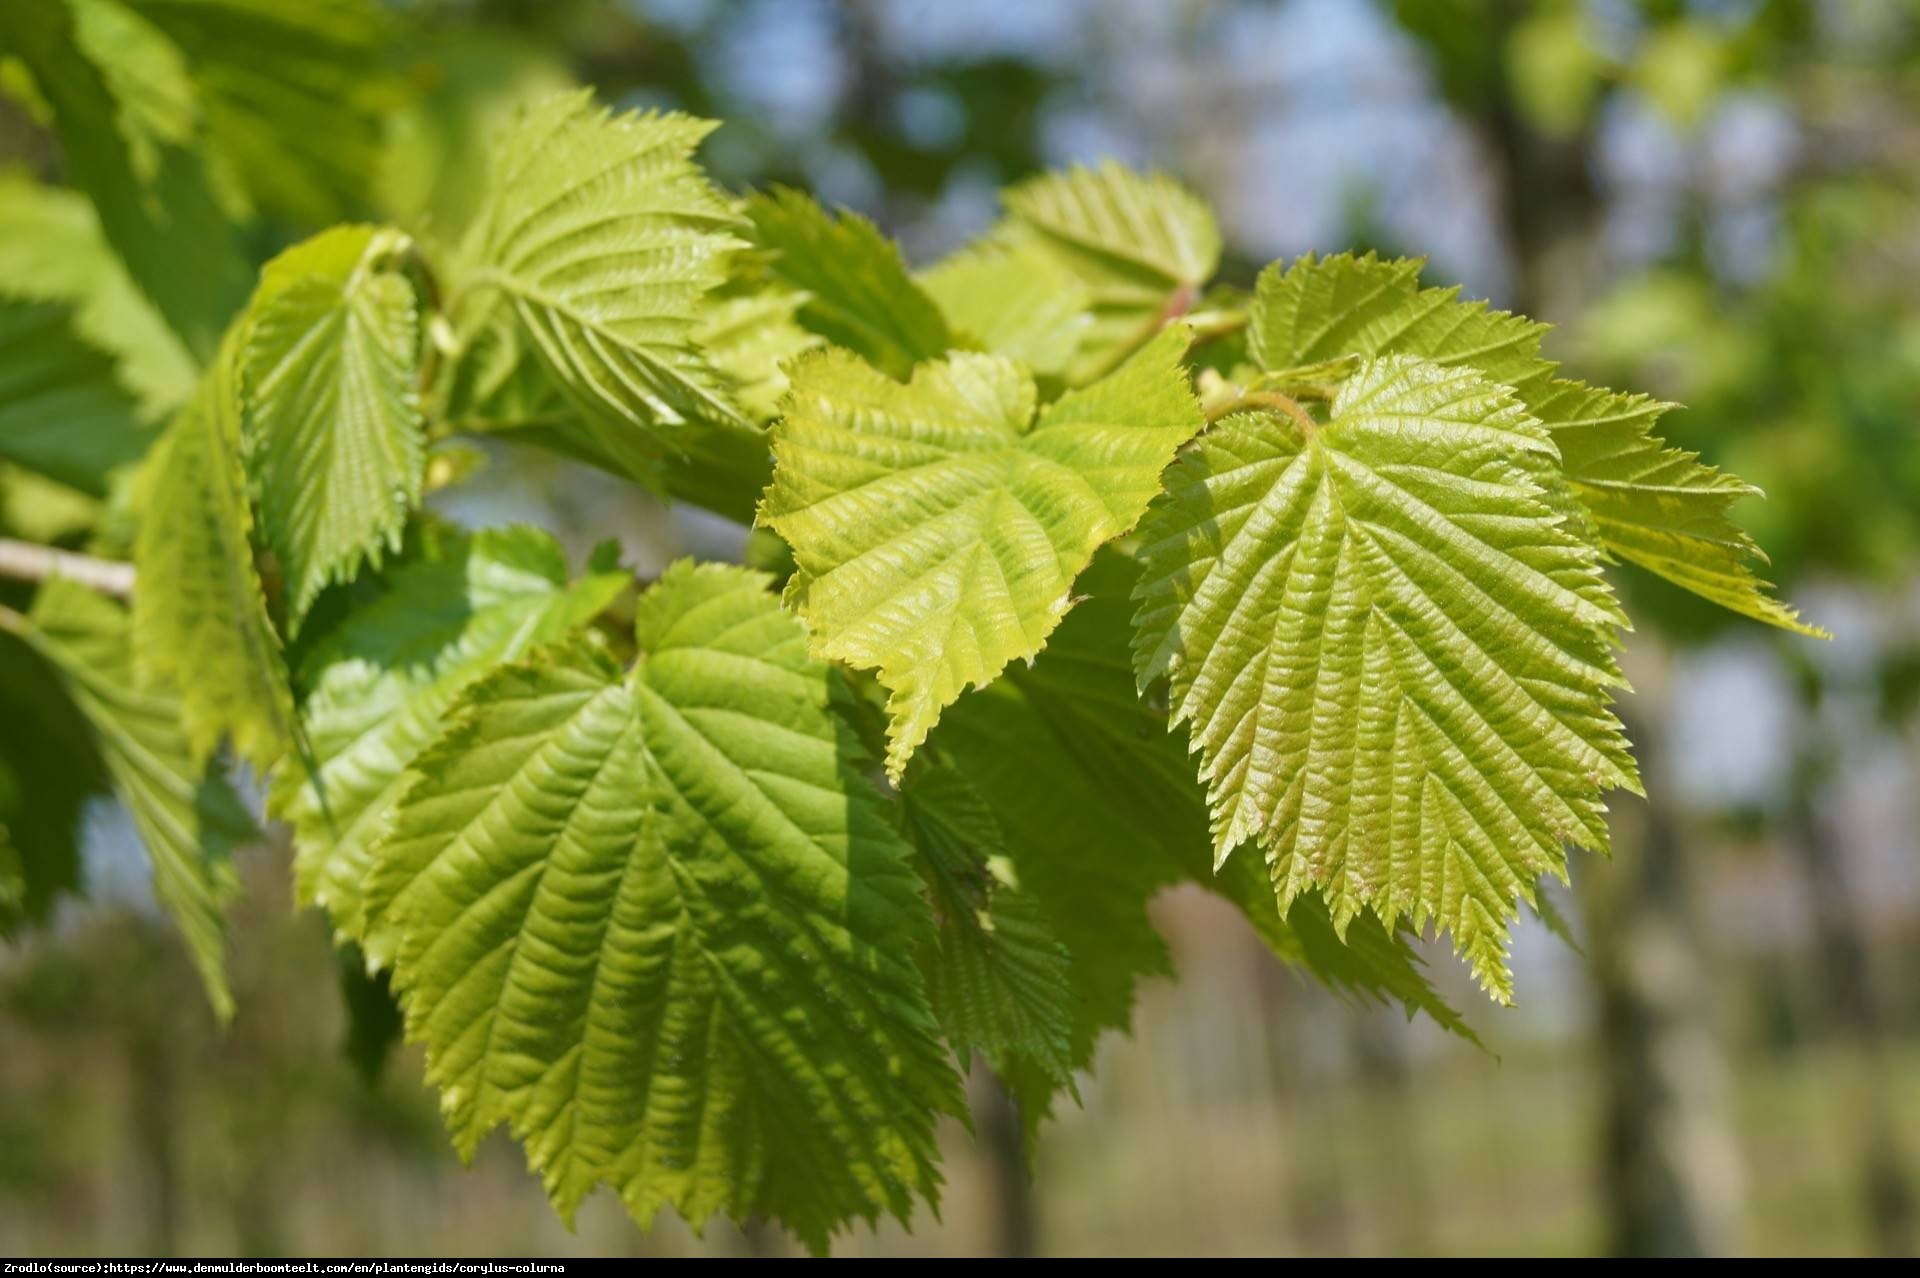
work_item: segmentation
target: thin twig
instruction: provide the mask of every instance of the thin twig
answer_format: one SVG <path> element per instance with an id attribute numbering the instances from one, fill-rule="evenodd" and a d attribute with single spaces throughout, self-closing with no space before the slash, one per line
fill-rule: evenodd
<path id="1" fill-rule="evenodd" d="M 0 577 L 36 582 L 57 575 L 114 597 L 125 599 L 132 597 L 135 583 L 135 567 L 130 563 L 107 560 L 23 541 L 0 538 Z"/>
<path id="2" fill-rule="evenodd" d="M 25 635 L 29 626 L 28 620 L 24 615 L 13 609 L 4 605 L 0 605 L 0 630 L 18 635 Z"/>

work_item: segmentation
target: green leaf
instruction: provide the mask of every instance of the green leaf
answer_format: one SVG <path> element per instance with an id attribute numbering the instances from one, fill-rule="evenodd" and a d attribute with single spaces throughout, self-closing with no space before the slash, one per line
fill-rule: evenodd
<path id="1" fill-rule="evenodd" d="M 515 527 L 480 532 L 447 545 L 435 544 L 390 569 L 381 598 L 358 607 L 303 660 L 301 719 L 312 756 L 306 768 L 282 768 L 272 790 L 272 811 L 294 827 L 296 897 L 325 907 L 339 931 L 365 941 L 371 953 L 390 956 L 391 946 L 369 937 L 361 890 L 377 839 L 407 785 L 406 767 L 443 729 L 445 712 L 460 692 L 482 674 L 586 623 L 631 581 L 625 573 L 594 573 L 569 588 L 564 554 L 550 535 L 533 528 Z"/>
<path id="2" fill-rule="evenodd" d="M 600 431 L 568 398 L 510 312 L 495 307 L 442 382 L 447 390 L 439 416 L 460 427 L 541 447 L 746 524 L 772 471 L 764 429 L 746 420 L 712 421 L 674 435 L 678 452 L 666 455 L 636 447 L 631 432 Z M 713 367 L 717 381 L 753 416 L 772 415 L 773 402 L 787 385 L 779 362 L 787 354 L 819 343 L 790 319 L 797 300 L 776 291 L 742 290 L 738 281 L 703 301 L 691 337 Z"/>
<path id="3" fill-rule="evenodd" d="M 943 356 L 952 343 L 939 307 L 910 277 L 897 246 L 864 217 L 846 210 L 833 217 L 805 193 L 778 187 L 769 194 L 754 195 L 746 204 L 756 244 L 771 254 L 770 269 L 778 280 L 806 295 L 798 314 L 804 326 L 836 345 L 856 353 L 896 380 L 907 380 L 915 364 Z"/>
<path id="4" fill-rule="evenodd" d="M 985 686 L 1012 660 L 1033 658 L 1072 603 L 1072 583 L 1100 545 L 1131 528 L 1158 489 L 1160 472 L 1201 423 L 1180 363 L 1188 337 L 1178 326 L 1151 343 L 1111 377 L 1035 412 L 1035 385 L 1024 369 L 1000 357 L 966 353 L 918 367 L 911 383 L 901 386 L 839 350 L 805 359 L 795 367 L 784 418 L 773 427 L 774 475 L 760 517 L 793 546 L 797 566 L 786 597 L 810 625 L 815 656 L 876 670 L 891 694 L 888 773 L 897 779 L 938 716 L 968 685 Z"/>
<path id="5" fill-rule="evenodd" d="M 765 430 L 741 424 L 717 425 L 700 433 L 683 454 L 661 460 L 642 481 L 675 500 L 695 505 L 744 526 L 752 525 L 759 497 L 770 481 L 772 462 Z"/>
<path id="6" fill-rule="evenodd" d="M 69 0 L 65 3 L 0 4 L 0 46 L 19 54 L 53 113 L 71 180 L 94 200 L 106 238 L 119 253 L 133 279 L 197 357 L 211 358 L 229 320 L 246 299 L 250 273 L 199 146 L 198 105 L 181 53 L 158 29 L 116 0 Z"/>
<path id="7" fill-rule="evenodd" d="M 1804 635 L 1828 637 L 1825 630 L 1802 621 L 1794 609 L 1769 595 L 1770 586 L 1752 567 L 1766 558 L 1749 534 L 1730 519 L 1730 506 L 1743 497 L 1761 495 L 1759 489 L 1699 461 L 1694 453 L 1664 445 L 1653 430 L 1660 416 L 1672 406 L 1643 396 L 1618 393 L 1556 378 L 1534 388 L 1527 396 L 1529 409 L 1550 428 L 1571 482 L 1608 551 L 1735 613 Z"/>
<path id="8" fill-rule="evenodd" d="M 1068 268 L 1034 244 L 1008 247 L 989 241 L 953 255 L 921 276 L 921 286 L 935 299 L 953 330 L 980 344 L 983 349 L 1022 362 L 1045 378 L 1065 375 L 1092 323 L 1092 294 Z"/>
<path id="9" fill-rule="evenodd" d="M 916 1199 L 936 1193 L 934 1115 L 959 1110 L 959 1082 L 937 1037 L 913 954 L 931 938 L 931 918 L 905 848 L 826 704 L 833 672 L 807 659 L 803 632 L 752 572 L 679 564 L 642 598 L 636 628 L 642 659 L 628 676 L 580 642 L 495 673 L 463 693 L 450 730 L 428 752 L 370 879 L 370 907 L 401 934 L 394 982 L 463 1152 L 498 1122 L 511 1124 L 563 1215 L 604 1180 L 642 1223 L 665 1205 L 697 1224 L 714 1213 L 778 1217 L 817 1251 L 852 1218 L 907 1217 Z"/>
<path id="10" fill-rule="evenodd" d="M 1088 1068 L 1100 1032 L 1129 1026 L 1136 983 L 1172 972 L 1170 957 L 1148 914 L 1149 901 L 1166 887 L 1194 881 L 1232 903 L 1278 956 L 1340 990 L 1402 1002 L 1409 1013 L 1426 1010 L 1439 1025 L 1470 1038 L 1472 1032 L 1428 985 L 1407 945 L 1368 915 L 1352 920 L 1343 951 L 1317 945 L 1316 919 L 1326 919 L 1325 905 L 1302 899 L 1283 921 L 1263 867 L 1243 856 L 1214 869 L 1205 794 L 1195 777 L 1182 727 L 1169 732 L 1165 714 L 1137 696 L 1128 645 L 1135 565 L 1110 548 L 1100 554 L 1078 585 L 1090 597 L 1067 618 L 1032 667 L 1015 667 L 1004 679 L 953 706 L 929 745 L 965 775 L 998 818 L 1018 881 L 1044 911 L 1071 955 L 1074 1001 L 1073 1065 Z M 1014 1071 L 1007 1079 L 1019 1094 L 1030 1131 L 1047 1112 L 1055 1084 Z"/>
<path id="11" fill-rule="evenodd" d="M 1286 935 L 1268 941 L 1282 957 L 1307 970 L 1325 986 L 1355 1005 L 1399 1005 L 1410 1019 L 1421 1012 L 1445 1030 L 1484 1050 L 1486 1046 L 1465 1019 L 1434 990 L 1425 975 L 1425 965 L 1407 943 L 1404 926 L 1390 930 L 1375 913 L 1361 913 L 1342 926 L 1334 919 L 1326 898 L 1311 893 L 1296 900 L 1286 916 Z M 1237 858 L 1242 864 L 1252 865 L 1250 858 Z"/>
<path id="12" fill-rule="evenodd" d="M 21 636 L 0 627 L 0 720 L 8 729 L 0 734 L 0 825 L 5 825 L 19 875 L 18 899 L 8 911 L 12 924 L 46 921 L 59 898 L 83 889 L 79 837 L 84 807 L 90 797 L 105 791 L 109 782 L 88 726 L 60 685 L 59 677 Z"/>
<path id="13" fill-rule="evenodd" d="M 1529 411 L 1551 431 L 1572 493 L 1607 550 L 1741 615 L 1802 633 L 1825 634 L 1801 622 L 1792 609 L 1771 598 L 1750 565 L 1764 557 L 1749 535 L 1727 516 L 1733 502 L 1758 490 L 1662 442 L 1653 429 L 1667 405 L 1554 377 L 1556 366 L 1537 353 L 1548 326 L 1458 298 L 1459 288 L 1419 288 L 1419 261 L 1342 255 L 1317 260 L 1309 255 L 1285 270 L 1277 262 L 1262 274 L 1250 319 L 1250 353 L 1275 383 L 1287 383 L 1293 370 L 1357 355 L 1418 355 L 1440 364 L 1472 366 L 1489 379 L 1516 388 Z"/>
<path id="14" fill-rule="evenodd" d="M 292 738 L 293 714 L 280 641 L 269 619 L 251 545 L 252 515 L 241 453 L 237 328 L 207 373 L 193 400 L 179 413 L 141 467 L 133 497 L 139 521 L 133 548 L 142 588 L 136 590 L 132 619 L 137 665 L 143 684 L 168 684 L 180 690 L 182 720 L 194 759 L 205 760 L 227 734 L 241 756 L 263 770 L 277 760 Z"/>
<path id="15" fill-rule="evenodd" d="M 1261 274 L 1249 316 L 1249 352 L 1255 363 L 1284 382 L 1288 371 L 1353 356 L 1416 355 L 1442 365 L 1466 365 L 1478 370 L 1486 379 L 1520 389 L 1550 376 L 1555 365 L 1538 357 L 1539 345 L 1550 326 L 1491 308 L 1483 301 L 1460 302 L 1460 287 L 1420 289 L 1418 279 L 1422 263 L 1418 258 L 1384 261 L 1371 254 L 1300 258 L 1290 269 L 1274 262 Z"/>
<path id="16" fill-rule="evenodd" d="M 1077 168 L 1032 178 L 1006 190 L 1002 198 L 1010 218 L 996 237 L 1006 242 L 1037 246 L 1067 268 L 1091 294 L 1094 319 L 1082 342 L 1082 356 L 1074 365 L 1071 380 L 1084 381 L 1112 367 L 1115 360 L 1150 338 L 1166 320 L 1187 311 L 1217 268 L 1222 248 L 1217 223 L 1204 201 L 1164 174 L 1139 174 L 1108 161 L 1097 168 Z"/>
<path id="17" fill-rule="evenodd" d="M 665 457 L 635 451 L 617 437 L 597 430 L 570 402 L 536 359 L 522 357 L 523 336 L 515 330 L 510 315 L 483 331 L 456 366 L 446 415 L 465 429 L 540 447 L 746 524 L 753 520 L 756 502 L 772 471 L 765 431 L 746 422 L 712 423 L 676 436 L 683 452 Z M 707 308 L 708 321 L 726 313 L 724 303 Z"/>
<path id="18" fill-rule="evenodd" d="M 159 151 L 164 145 L 193 146 L 201 126 L 200 108 L 184 54 L 165 34 L 120 0 L 63 0 L 73 20 L 72 35 L 78 50 L 99 69 L 137 174 L 149 180 L 163 162 Z"/>
<path id="19" fill-rule="evenodd" d="M 1173 973 L 1171 956 L 1148 914 L 1148 903 L 1162 890 L 1186 877 L 1159 835 L 1177 822 L 1152 804 L 1157 777 L 1150 763 L 1110 755 L 1109 743 L 1086 731 L 1086 716 L 1100 714 L 1076 700 L 1081 669 L 1062 646 L 1082 627 L 1076 611 L 1030 671 L 1019 669 L 953 707 L 932 739 L 933 747 L 969 780 L 998 819 L 1018 883 L 1037 901 L 1069 955 L 1074 990 L 1071 1065 L 1088 1068 L 1101 1032 L 1129 1026 L 1137 982 Z M 1016 1072 L 1006 1080 L 1018 1093 L 1030 1129 L 1045 1116 L 1057 1085 L 1051 1078 L 1024 1079 Z M 1119 682 L 1109 688 L 1136 705 L 1125 667 Z M 1205 819 L 1192 830 L 1205 870 Z M 1173 761 L 1193 790 L 1192 768 L 1175 749 Z M 1147 743 L 1170 742 L 1160 723 Z M 1265 912 L 1274 913 L 1266 892 Z"/>
<path id="20" fill-rule="evenodd" d="M 0 295 L 0 460 L 13 462 L 94 496 L 106 495 L 110 471 L 139 459 L 150 437 L 136 422 L 134 403 L 116 379 L 112 359 L 77 336 L 72 308 L 56 304 L 15 301 Z"/>
<path id="21" fill-rule="evenodd" d="M 412 286 L 390 263 L 407 241 L 396 232 L 353 225 L 334 228 L 287 251 L 266 265 L 249 310 L 243 374 L 252 467 L 259 480 L 262 531 L 287 581 L 290 624 L 297 625 L 324 586 L 350 580 L 364 563 L 378 564 L 383 550 L 397 550 L 408 513 L 420 500 L 426 441 L 416 392 L 418 325 Z"/>
<path id="22" fill-rule="evenodd" d="M 1055 1087 L 1067 1084 L 1074 1066 L 1073 1043 L 1076 992 L 1071 979 L 1071 956 L 1055 935 L 1050 918 L 1033 897 L 1021 890 L 995 814 L 958 768 L 946 764 L 915 768 L 903 793 L 902 818 L 932 899 L 939 936 L 921 955 L 931 1003 L 964 1066 L 973 1050 L 985 1054 L 1003 1075 L 1030 1069 Z"/>
<path id="23" fill-rule="evenodd" d="M 1395 356 L 1363 362 L 1341 387 L 1323 424 L 1264 414 L 1234 415 L 1219 424 L 1170 472 L 1167 495 L 1145 522 L 1135 667 L 1142 683 L 1169 674 L 1174 720 L 1191 723 L 1208 790 L 1217 856 L 1250 839 L 1265 851 L 1283 910 L 1309 886 L 1324 891 L 1341 928 L 1368 906 L 1391 928 L 1402 917 L 1447 929 L 1485 987 L 1504 1002 L 1512 996 L 1505 960 L 1510 919 L 1542 873 L 1565 874 L 1563 842 L 1605 850 L 1604 788 L 1639 785 L 1609 698 L 1621 681 L 1611 644 L 1622 617 L 1600 572 L 1598 552 L 1564 530 L 1537 477 L 1554 446 L 1510 392 L 1469 370 Z"/>
<path id="24" fill-rule="evenodd" d="M 402 1013 L 391 995 L 389 972 L 370 968 L 358 947 L 348 942 L 334 951 L 340 1001 L 348 1024 L 342 1050 L 364 1086 L 370 1089 L 376 1086 L 388 1060 L 401 1039 L 404 1029 Z"/>
<path id="25" fill-rule="evenodd" d="M 806 295 L 772 284 L 727 295 L 715 301 L 695 329 L 693 337 L 715 369 L 728 381 L 734 399 L 755 421 L 765 421 L 776 415 L 780 398 L 786 393 L 788 382 L 784 366 L 789 359 L 822 344 L 822 338 L 799 325 L 797 313 Z"/>
<path id="26" fill-rule="evenodd" d="M 690 158 L 713 124 L 677 114 L 609 114 L 582 92 L 552 97 L 528 108 L 493 153 L 488 202 L 468 235 L 462 284 L 466 297 L 503 298 L 547 369 L 581 414 L 591 446 L 638 469 L 664 454 L 682 450 L 703 423 L 741 420 L 690 338 L 705 295 L 726 279 L 728 253 L 742 245 L 731 233 L 736 221 Z M 492 321 L 482 307 L 454 302 L 464 333 L 473 334 Z"/>
<path id="27" fill-rule="evenodd" d="M 629 459 L 636 457 L 642 470 L 654 463 L 654 455 L 609 452 L 595 442 L 594 432 L 545 365 L 508 307 L 497 306 L 486 309 L 484 320 L 464 335 L 458 359 L 436 379 L 436 403 L 427 409 L 428 419 L 445 421 L 458 430 L 490 433 L 538 427 L 549 429 L 565 439 L 571 452 L 592 452 L 611 473 L 627 475 Z"/>
<path id="28" fill-rule="evenodd" d="M 55 577 L 43 584 L 35 599 L 27 640 L 60 671 L 65 687 L 91 725 L 116 795 L 126 804 L 151 860 L 156 895 L 178 926 L 217 1016 L 226 1021 L 235 1009 L 225 973 L 225 908 L 240 888 L 229 858 L 234 847 L 258 835 L 250 816 L 222 777 L 208 774 L 189 746 L 180 726 L 181 705 L 167 689 L 137 687 L 132 676 L 131 632 L 122 607 L 72 582 Z"/>
<path id="29" fill-rule="evenodd" d="M 78 192 L 42 185 L 18 174 L 0 174 L 0 293 L 25 300 L 71 304 L 75 309 L 74 328 L 83 341 L 115 357 L 118 377 L 137 398 L 142 422 L 158 421 L 189 398 L 200 374 L 197 364 L 168 325 L 137 288 L 106 241 L 90 201 Z"/>
<path id="30" fill-rule="evenodd" d="M 383 63 L 390 36 L 388 17 L 375 0 L 130 0 L 132 6 L 179 48 L 204 116 L 206 136 L 225 168 L 264 212 L 299 225 L 323 225 L 361 211 L 384 146 L 383 110 L 403 92 Z"/>

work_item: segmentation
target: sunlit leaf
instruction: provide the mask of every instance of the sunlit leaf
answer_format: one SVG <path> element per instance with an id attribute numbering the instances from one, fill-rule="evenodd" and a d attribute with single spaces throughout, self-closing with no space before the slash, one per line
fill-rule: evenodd
<path id="1" fill-rule="evenodd" d="M 396 232 L 355 226 L 335 228 L 280 255 L 266 265 L 248 312 L 243 377 L 251 462 L 260 483 L 261 528 L 288 584 L 289 615 L 296 624 L 325 585 L 349 580 L 364 562 L 378 564 L 382 552 L 397 549 L 407 513 L 420 499 L 426 442 L 416 393 L 418 328 L 413 289 L 391 260 L 405 242 Z"/>
<path id="2" fill-rule="evenodd" d="M 1459 298 L 1459 288 L 1419 288 L 1417 261 L 1338 255 L 1322 259 L 1304 258 L 1287 269 L 1277 262 L 1263 273 L 1250 321 L 1250 352 L 1276 382 L 1287 383 L 1290 371 L 1358 355 L 1414 354 L 1444 365 L 1465 365 L 1518 390 L 1529 411 L 1550 430 L 1580 515 L 1609 551 L 1737 613 L 1802 633 L 1824 633 L 1799 621 L 1793 610 L 1770 597 L 1751 565 L 1763 557 L 1749 536 L 1728 518 L 1730 505 L 1757 490 L 1664 443 L 1654 432 L 1659 416 L 1671 406 L 1556 378 L 1555 365 L 1537 353 L 1548 326 Z"/>
<path id="3" fill-rule="evenodd" d="M 384 957 L 391 948 L 368 935 L 361 894 L 373 847 L 406 786 L 406 768 L 444 726 L 444 714 L 462 689 L 479 677 L 588 621 L 629 583 L 626 573 L 596 572 L 569 587 L 565 557 L 549 534 L 517 526 L 424 547 L 417 557 L 393 566 L 380 599 L 358 608 L 303 661 L 300 715 L 311 748 L 311 768 L 282 768 L 272 792 L 273 811 L 294 826 L 296 892 L 301 900 L 326 906 L 337 929 L 366 941 L 371 953 Z"/>
<path id="4" fill-rule="evenodd" d="M 256 836 L 254 823 L 227 782 L 195 758 L 182 731 L 180 702 L 166 689 L 139 686 L 133 679 L 130 626 L 122 606 L 62 578 L 44 582 L 36 597 L 28 641 L 60 671 L 65 687 L 89 722 L 116 795 L 126 805 L 150 857 L 156 896 L 178 926 L 217 1015 L 229 1019 L 235 1009 L 225 970 L 225 909 L 239 888 L 230 860 L 232 848 Z"/>
<path id="5" fill-rule="evenodd" d="M 136 565 L 143 587 L 136 590 L 132 618 L 136 666 L 145 685 L 166 684 L 179 690 L 183 722 L 194 759 L 208 758 L 224 736 L 231 736 L 237 753 L 261 768 L 274 763 L 292 740 L 293 716 L 284 659 L 254 562 L 251 538 L 253 518 L 242 457 L 237 329 L 189 403 L 177 415 L 143 463 L 134 495 L 139 524 L 134 544 Z"/>
<path id="6" fill-rule="evenodd" d="M 1100 545 L 1131 528 L 1158 489 L 1160 472 L 1200 424 L 1199 410 L 1179 366 L 1187 335 L 1176 329 L 1157 339 L 1108 379 L 1036 411 L 1034 382 L 1023 368 L 1000 357 L 966 353 L 919 366 L 904 386 L 837 349 L 799 362 L 773 445 L 777 465 L 761 518 L 793 546 L 797 566 L 786 597 L 810 626 L 815 655 L 875 670 L 891 694 L 888 770 L 896 779 L 941 712 L 968 686 L 989 683 L 1012 660 L 1033 657 L 1072 604 L 1072 583 Z"/>
<path id="7" fill-rule="evenodd" d="M 593 447 L 636 465 L 678 450 L 702 422 L 736 422 L 740 416 L 690 339 L 703 297 L 725 279 L 727 254 L 742 243 L 733 234 L 736 220 L 690 158 L 713 124 L 677 114 L 609 114 L 585 92 L 551 97 L 529 107 L 496 148 L 489 169 L 489 200 L 471 229 L 464 254 L 468 332 L 478 331 L 488 304 L 503 299 L 552 377 L 574 404 Z"/>
<path id="8" fill-rule="evenodd" d="M 1600 573 L 1598 551 L 1566 532 L 1535 476 L 1554 446 L 1510 392 L 1473 372 L 1402 356 L 1364 362 L 1342 385 L 1323 423 L 1258 412 L 1228 417 L 1169 473 L 1168 494 L 1144 523 L 1136 666 L 1143 682 L 1168 674 L 1175 720 L 1190 724 L 1208 791 L 1217 856 L 1251 840 L 1266 853 L 1282 909 L 1309 888 L 1324 892 L 1341 927 L 1367 907 L 1391 927 L 1401 917 L 1444 927 L 1490 993 L 1511 998 L 1506 956 L 1510 919 L 1542 873 L 1564 874 L 1564 845 L 1607 848 L 1602 790 L 1638 783 L 1609 699 L 1621 682 L 1611 643 L 1623 619 Z"/>
<path id="9" fill-rule="evenodd" d="M 769 252 L 770 269 L 779 280 L 804 295 L 798 314 L 804 326 L 836 345 L 853 351 L 896 380 L 906 380 L 916 363 L 941 357 L 952 343 L 939 308 L 908 274 L 898 248 L 861 215 L 843 211 L 836 218 L 803 193 L 784 188 L 750 198 L 746 207 L 756 244 Z"/>
<path id="10" fill-rule="evenodd" d="M 640 1222 L 668 1204 L 696 1223 L 714 1214 L 775 1216 L 818 1251 L 849 1220 L 907 1215 L 936 1192 L 934 1115 L 959 1109 L 958 1080 L 938 1039 L 914 957 L 933 927 L 906 849 L 826 706 L 832 672 L 808 660 L 804 635 L 756 573 L 680 565 L 642 598 L 636 627 L 641 660 L 628 674 L 581 642 L 491 675 L 463 692 L 446 733 L 428 751 L 369 880 L 373 915 L 401 937 L 394 975 L 412 1037 L 423 1042 L 457 1144 L 468 1153 L 493 1125 L 510 1123 L 564 1215 L 599 1182 L 611 1183 Z"/>

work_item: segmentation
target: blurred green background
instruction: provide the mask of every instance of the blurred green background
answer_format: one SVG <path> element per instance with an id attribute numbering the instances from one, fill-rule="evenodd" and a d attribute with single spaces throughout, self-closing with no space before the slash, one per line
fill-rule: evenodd
<path id="1" fill-rule="evenodd" d="M 266 211 L 283 239 L 342 212 L 451 224 L 472 196 L 488 132 L 524 97 L 582 81 L 619 106 L 673 106 L 728 121 L 702 154 L 723 184 L 787 181 L 874 216 L 922 264 L 987 226 L 1000 185 L 1040 168 L 1108 156 L 1178 174 L 1218 206 L 1237 283 L 1273 257 L 1352 247 L 1429 255 L 1428 277 L 1558 323 L 1548 351 L 1585 376 L 1686 403 L 1662 425 L 1770 493 L 1737 509 L 1770 552 L 1784 594 L 1837 637 L 1822 645 L 1720 615 L 1639 573 L 1618 574 L 1641 628 L 1630 639 L 1628 717 L 1654 802 L 1616 801 L 1615 860 L 1579 859 L 1560 906 L 1579 948 L 1531 926 L 1517 938 L 1518 1007 L 1495 1010 L 1443 951 L 1429 955 L 1437 980 L 1488 1040 L 1486 1055 L 1388 1011 L 1357 1011 L 1283 973 L 1234 912 L 1194 892 L 1158 903 L 1182 976 L 1148 987 L 1130 1040 L 1111 1039 L 1081 1097 L 1046 1134 L 1031 1178 L 993 1136 L 951 1129 L 943 1216 L 844 1240 L 843 1254 L 1142 1253 L 1912 1253 L 1920 1242 L 1920 314 L 1920 5 L 1899 0 L 740 0 L 426 0 L 391 6 L 391 35 L 345 92 L 375 96 L 386 121 L 371 179 Z M 410 1050 L 389 1050 L 390 1007 L 288 899 L 285 846 L 270 841 L 241 857 L 249 893 L 235 924 L 236 1025 L 217 1032 L 182 951 L 156 916 L 126 819 L 105 805 L 88 813 L 89 905 L 67 907 L 51 932 L 0 950 L 0 1253 L 782 1254 L 776 1231 L 635 1227 L 604 1193 L 566 1230 L 503 1134 L 461 1169 Z M 542 456 L 494 451 L 490 470 L 441 506 L 471 522 L 536 519 L 581 549 L 615 534 L 643 559 L 740 554 L 744 531 Z M 62 156 L 19 95 L 0 95 L 0 166 L 59 181 Z"/>

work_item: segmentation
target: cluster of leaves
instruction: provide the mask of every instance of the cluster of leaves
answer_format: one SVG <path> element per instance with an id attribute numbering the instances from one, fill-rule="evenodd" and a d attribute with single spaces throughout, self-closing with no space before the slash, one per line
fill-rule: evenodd
<path id="1" fill-rule="evenodd" d="M 1174 181 L 1108 166 L 1034 178 L 1005 193 L 1005 218 L 975 245 L 917 275 L 873 225 L 785 190 L 735 200 L 710 186 L 692 157 L 711 124 L 672 114 L 610 114 L 582 92 L 539 99 L 502 134 L 460 225 L 338 225 L 279 253 L 252 283 L 180 244 L 232 244 L 235 205 L 329 212 L 358 166 L 299 127 L 329 59 L 353 56 L 358 4 L 286 9 L 242 0 L 77 0 L 5 11 L 14 82 L 57 132 L 82 197 L 18 180 L 0 192 L 0 319 L 0 461 L 105 499 L 94 550 L 132 549 L 132 607 L 55 575 L 8 624 L 0 909 L 36 916 L 72 877 L 74 812 L 94 778 L 41 785 L 41 741 L 74 737 L 133 814 L 217 1009 L 232 1009 L 220 962 L 228 851 L 253 825 L 222 777 L 225 749 L 268 780 L 268 813 L 292 826 L 298 890 L 390 976 L 461 1151 L 507 1124 L 564 1214 L 603 1182 L 636 1214 L 774 1216 L 816 1249 L 852 1220 L 909 1215 L 937 1195 L 936 1118 L 965 1112 L 957 1065 L 984 1056 L 1038 1123 L 1167 956 L 1146 907 L 1163 886 L 1197 881 L 1234 903 L 1283 960 L 1358 998 L 1392 1000 L 1469 1033 L 1428 985 L 1407 938 L 1438 928 L 1503 1002 L 1510 921 L 1573 846 L 1605 850 L 1604 792 L 1639 784 L 1611 703 L 1620 613 L 1602 566 L 1627 560 L 1760 621 L 1800 627 L 1751 572 L 1756 550 L 1726 515 L 1747 487 L 1659 441 L 1660 403 L 1558 379 L 1536 324 L 1419 284 L 1417 263 L 1339 256 L 1268 268 L 1251 294 L 1212 285 L 1221 245 L 1211 212 Z M 457 532 L 422 508 L 463 434 L 541 445 L 777 535 L 777 572 L 682 562 L 639 591 L 610 548 L 573 574 L 553 539 L 528 527 Z M 224 65 L 230 23 L 289 61 Z"/>

